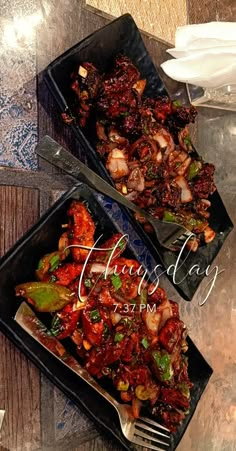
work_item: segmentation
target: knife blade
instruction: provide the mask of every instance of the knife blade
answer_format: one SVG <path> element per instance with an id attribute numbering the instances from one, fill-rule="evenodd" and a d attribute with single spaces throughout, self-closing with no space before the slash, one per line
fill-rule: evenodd
<path id="1" fill-rule="evenodd" d="M 33 338 L 64 364 L 69 368 L 87 383 L 108 401 L 114 406 L 118 405 L 117 401 L 96 382 L 90 375 L 66 349 L 58 339 L 50 333 L 50 332 L 46 327 L 39 319 L 34 312 L 28 305 L 26 302 L 22 302 L 15 315 L 14 320 Z"/>

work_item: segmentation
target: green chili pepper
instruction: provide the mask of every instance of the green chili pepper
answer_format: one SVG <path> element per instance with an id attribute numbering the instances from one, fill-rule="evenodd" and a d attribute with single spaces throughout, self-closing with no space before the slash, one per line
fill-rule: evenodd
<path id="1" fill-rule="evenodd" d="M 149 343 L 147 337 L 144 337 L 141 341 L 141 343 L 146 350 L 149 346 Z"/>
<path id="2" fill-rule="evenodd" d="M 95 323 L 100 322 L 101 318 L 99 311 L 96 309 L 90 312 L 90 318 L 93 323 Z"/>
<path id="3" fill-rule="evenodd" d="M 194 161 L 190 164 L 188 174 L 188 179 L 190 180 L 197 176 L 201 168 L 201 166 L 200 162 Z"/>
<path id="4" fill-rule="evenodd" d="M 39 282 L 31 282 L 19 285 L 15 288 L 17 296 L 21 296 L 27 299 L 29 303 L 33 305 L 37 311 L 47 312 L 51 312 L 56 311 L 62 309 L 66 305 L 74 300 L 75 295 L 72 291 L 65 287 L 51 283 Z"/>
<path id="5" fill-rule="evenodd" d="M 117 342 L 121 342 L 124 337 L 124 334 L 120 333 L 116 333 L 114 337 L 114 341 Z"/>
<path id="6" fill-rule="evenodd" d="M 177 219 L 177 217 L 171 212 L 166 210 L 165 212 L 164 210 L 163 219 L 163 220 L 171 222 L 178 222 Z"/>
<path id="7" fill-rule="evenodd" d="M 167 381 L 171 379 L 173 375 L 173 368 L 171 362 L 171 358 L 169 354 L 164 352 L 164 353 L 159 352 L 161 351 L 153 351 L 152 353 L 158 372 L 159 379 L 162 381 Z"/>
<path id="8" fill-rule="evenodd" d="M 113 274 L 111 277 L 112 284 L 115 289 L 118 290 L 122 285 L 122 283 L 120 277 L 117 275 Z"/>

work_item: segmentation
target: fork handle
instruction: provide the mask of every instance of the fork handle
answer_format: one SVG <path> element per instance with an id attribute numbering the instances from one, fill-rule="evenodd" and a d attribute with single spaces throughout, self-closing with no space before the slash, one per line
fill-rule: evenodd
<path id="1" fill-rule="evenodd" d="M 83 163 L 60 145 L 49 136 L 45 136 L 39 143 L 36 148 L 37 154 L 55 166 L 56 166 L 75 178 L 81 180 L 87 184 L 92 188 L 110 197 L 127 208 L 143 216 L 152 224 L 152 217 L 132 202 L 126 198 Z"/>

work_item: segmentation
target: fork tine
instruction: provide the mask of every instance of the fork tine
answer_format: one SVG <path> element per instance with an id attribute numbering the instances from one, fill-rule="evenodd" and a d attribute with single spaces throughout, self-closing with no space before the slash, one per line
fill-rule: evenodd
<path id="1" fill-rule="evenodd" d="M 159 428 L 160 429 L 162 429 L 166 431 L 170 434 L 170 430 L 162 425 L 158 423 L 153 420 L 150 419 L 146 417 L 139 417 L 139 419 L 143 421 L 153 425 Z"/>
<path id="2" fill-rule="evenodd" d="M 136 438 L 133 438 L 132 442 L 135 444 L 137 444 L 146 448 L 156 451 L 165 451 L 165 449 L 163 448 L 158 447 L 149 442 L 146 441 L 135 437 Z M 166 449 L 167 451 L 167 448 Z"/>
<path id="3" fill-rule="evenodd" d="M 140 436 L 144 438 L 148 439 L 154 442 L 168 446 L 169 444 L 169 442 L 166 442 L 159 439 L 153 436 L 151 436 L 140 430 L 135 429 L 135 435 L 140 437 Z M 163 435 L 161 434 L 159 434 L 159 435 Z M 157 433 L 158 435 L 158 431 Z"/>
<path id="4" fill-rule="evenodd" d="M 164 434 L 160 432 L 156 429 L 151 428 L 151 427 L 144 423 L 137 421 L 136 420 L 135 426 L 137 426 L 141 428 L 151 432 L 157 434 L 157 433 L 162 436 L 165 437 L 169 438 L 169 435 Z"/>

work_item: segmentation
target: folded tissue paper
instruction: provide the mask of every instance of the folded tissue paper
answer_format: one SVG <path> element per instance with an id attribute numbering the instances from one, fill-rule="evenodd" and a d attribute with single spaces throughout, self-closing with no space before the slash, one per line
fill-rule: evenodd
<path id="1" fill-rule="evenodd" d="M 161 66 L 165 73 L 170 77 L 175 80 L 187 83 L 187 88 L 189 99 L 194 105 L 215 107 L 232 110 L 236 111 L 236 22 L 210 22 L 212 23 L 189 25 L 177 28 L 175 39 L 175 48 L 166 51 L 176 58 L 164 62 Z"/>

